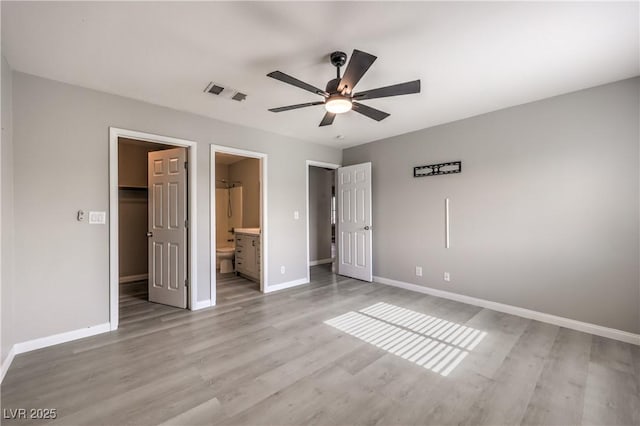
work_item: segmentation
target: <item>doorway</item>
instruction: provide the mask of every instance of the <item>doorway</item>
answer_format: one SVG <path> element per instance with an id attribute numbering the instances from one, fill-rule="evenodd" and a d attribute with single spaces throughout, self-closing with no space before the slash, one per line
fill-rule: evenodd
<path id="1" fill-rule="evenodd" d="M 127 306 L 151 301 L 181 308 L 195 309 L 197 289 L 195 264 L 191 260 L 196 258 L 195 243 L 196 228 L 195 169 L 196 147 L 194 142 L 110 127 L 110 240 L 110 321 L 112 330 L 117 329 L 120 321 L 120 301 Z"/>
<path id="2" fill-rule="evenodd" d="M 187 235 L 187 191 L 186 160 L 187 148 L 120 137 L 118 141 L 118 158 L 119 260 L 120 321 L 123 317 L 123 304 L 127 304 L 125 311 L 143 301 L 152 302 L 184 309 L 187 305 L 187 266 L 188 258 Z"/>
<path id="3" fill-rule="evenodd" d="M 337 206 L 335 192 L 335 174 L 340 165 L 308 160 L 306 177 L 307 189 L 307 243 L 308 281 L 311 277 L 311 267 L 319 265 L 331 265 L 331 270 L 335 273 L 336 247 L 335 241 L 336 233 L 336 210 Z"/>
<path id="4" fill-rule="evenodd" d="M 147 234 L 149 230 L 148 221 L 149 211 L 148 204 L 148 153 L 170 149 L 172 145 L 159 144 L 126 138 L 118 138 L 118 201 L 119 225 L 118 233 L 119 239 L 119 321 L 127 314 L 126 310 L 133 306 L 149 301 L 149 243 Z"/>
<path id="5" fill-rule="evenodd" d="M 266 154 L 218 146 L 211 146 L 211 251 L 213 259 L 211 271 L 211 292 L 213 304 L 223 304 L 253 296 L 265 291 L 267 276 L 267 261 L 268 247 L 267 243 L 266 198 L 267 158 Z"/>

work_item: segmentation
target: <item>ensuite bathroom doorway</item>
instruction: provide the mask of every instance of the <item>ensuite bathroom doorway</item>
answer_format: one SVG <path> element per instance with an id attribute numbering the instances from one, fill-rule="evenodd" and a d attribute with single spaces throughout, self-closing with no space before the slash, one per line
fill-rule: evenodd
<path id="1" fill-rule="evenodd" d="M 262 218 L 262 181 L 261 177 L 262 159 L 233 153 L 215 152 L 215 257 L 215 300 L 218 305 L 229 303 L 240 299 L 245 300 L 253 296 L 259 296 L 262 290 L 263 241 Z"/>

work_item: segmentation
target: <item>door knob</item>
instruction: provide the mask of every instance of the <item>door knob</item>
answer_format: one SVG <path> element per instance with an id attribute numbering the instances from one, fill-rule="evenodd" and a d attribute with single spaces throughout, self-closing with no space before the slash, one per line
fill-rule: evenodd
<path id="1" fill-rule="evenodd" d="M 370 230 L 370 225 L 369 227 L 368 225 L 364 227 L 364 230 Z"/>
<path id="2" fill-rule="evenodd" d="M 147 237 L 153 237 L 153 233 L 149 231 L 149 232 L 146 233 Z"/>

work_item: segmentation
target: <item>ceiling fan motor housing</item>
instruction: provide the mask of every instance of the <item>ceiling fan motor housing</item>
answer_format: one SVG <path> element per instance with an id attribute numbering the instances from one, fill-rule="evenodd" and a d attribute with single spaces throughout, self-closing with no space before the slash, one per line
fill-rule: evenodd
<path id="1" fill-rule="evenodd" d="M 340 78 L 336 78 L 331 80 L 327 83 L 325 91 L 330 94 L 333 94 L 338 93 L 338 86 L 340 82 Z"/>
<path id="2" fill-rule="evenodd" d="M 333 66 L 339 67 L 343 66 L 346 62 L 347 58 L 347 54 L 345 52 L 339 51 L 335 51 L 330 54 L 330 59 Z"/>

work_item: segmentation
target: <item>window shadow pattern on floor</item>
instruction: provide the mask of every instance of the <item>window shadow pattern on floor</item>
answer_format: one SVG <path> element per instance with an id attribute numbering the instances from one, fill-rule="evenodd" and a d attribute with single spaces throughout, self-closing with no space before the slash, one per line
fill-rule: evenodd
<path id="1" fill-rule="evenodd" d="M 355 312 L 351 311 L 326 321 L 324 323 L 373 345 L 443 376 L 448 376 L 482 340 L 486 336 L 486 332 L 384 302 L 380 302 Z"/>

